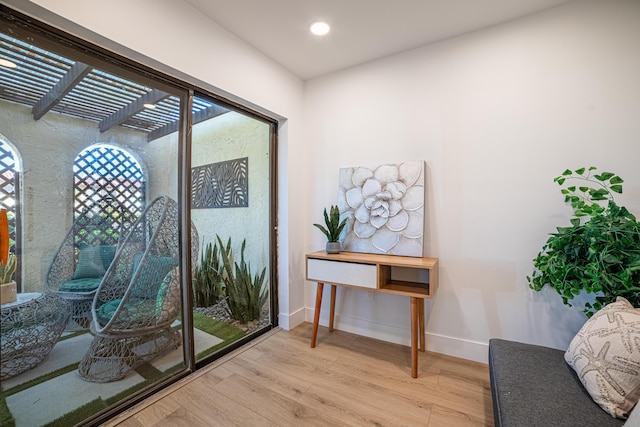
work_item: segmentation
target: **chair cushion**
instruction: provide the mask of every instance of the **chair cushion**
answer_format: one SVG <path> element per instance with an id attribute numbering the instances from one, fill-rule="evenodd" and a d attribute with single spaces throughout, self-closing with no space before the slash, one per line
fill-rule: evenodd
<path id="1" fill-rule="evenodd" d="M 160 287 L 164 279 L 171 270 L 178 265 L 177 259 L 172 257 L 158 256 L 148 254 L 142 264 L 141 263 L 143 254 L 136 254 L 134 258 L 133 275 L 138 272 L 137 279 L 133 285 L 132 293 L 132 297 L 138 298 L 151 299 L 155 302 Z"/>
<path id="2" fill-rule="evenodd" d="M 116 245 L 100 245 L 100 255 L 105 271 L 107 270 L 114 259 L 116 251 Z"/>
<path id="3" fill-rule="evenodd" d="M 59 291 L 66 292 L 91 292 L 96 290 L 100 284 L 102 279 L 101 277 L 97 278 L 84 278 L 68 281 L 64 283 L 59 287 Z"/>
<path id="4" fill-rule="evenodd" d="M 165 277 L 159 289 L 156 301 L 156 315 L 159 322 L 173 321 L 179 314 L 181 298 L 180 297 L 180 282 L 179 268 L 175 266 Z"/>
<path id="5" fill-rule="evenodd" d="M 640 309 L 636 309 L 624 298 L 618 297 L 616 302 L 608 304 L 589 319 L 573 339 L 565 355 L 566 362 L 574 369 L 584 386 L 595 402 L 611 415 L 620 418 L 626 418 L 640 398 Z"/>
<path id="6" fill-rule="evenodd" d="M 139 298 L 131 297 L 124 306 L 118 317 L 118 322 L 127 323 L 126 327 L 145 325 L 149 326 L 158 322 L 173 321 L 177 316 L 179 312 L 180 297 L 179 282 L 179 270 L 176 266 L 165 276 L 160 285 L 156 297 L 152 299 L 148 298 Z M 104 325 L 112 318 L 115 312 L 123 300 L 117 299 L 105 303 L 99 307 L 97 314 L 100 324 Z"/>
<path id="7" fill-rule="evenodd" d="M 77 266 L 72 278 L 74 279 L 93 278 L 97 278 L 103 276 L 105 272 L 105 270 L 102 258 L 100 246 L 85 246 L 80 249 Z"/>
<path id="8" fill-rule="evenodd" d="M 135 325 L 150 325 L 155 324 L 156 304 L 155 300 L 151 301 L 142 299 L 130 299 L 123 307 L 116 320 L 120 323 L 126 323 L 128 328 Z M 110 321 L 121 303 L 122 299 L 117 299 L 108 302 L 100 306 L 97 312 L 97 316 L 100 324 L 104 325 Z"/>

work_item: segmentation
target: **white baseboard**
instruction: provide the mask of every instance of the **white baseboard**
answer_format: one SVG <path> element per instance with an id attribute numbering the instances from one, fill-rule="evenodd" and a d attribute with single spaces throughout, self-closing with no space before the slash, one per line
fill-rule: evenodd
<path id="1" fill-rule="evenodd" d="M 278 318 L 278 326 L 286 330 L 290 330 L 294 328 L 305 321 L 305 310 L 306 309 L 302 308 L 290 314 L 284 313 L 279 313 Z"/>
<path id="2" fill-rule="evenodd" d="M 334 327 L 339 330 L 402 345 L 410 346 L 410 330 L 392 325 L 383 324 L 342 315 L 335 317 Z M 484 343 L 426 332 L 426 350 L 483 363 L 488 363 L 488 343 Z M 308 307 L 304 312 L 304 320 L 313 323 L 314 309 Z M 321 313 L 320 326 L 328 326 L 328 313 Z"/>

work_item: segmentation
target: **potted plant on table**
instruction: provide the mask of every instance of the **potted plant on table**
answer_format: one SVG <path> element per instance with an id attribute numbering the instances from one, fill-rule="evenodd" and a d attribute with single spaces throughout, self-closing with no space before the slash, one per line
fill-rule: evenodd
<path id="1" fill-rule="evenodd" d="M 527 279 L 531 288 L 539 292 L 547 284 L 559 292 L 564 304 L 571 306 L 570 300 L 583 291 L 597 295 L 594 302 L 585 304 L 584 311 L 588 318 L 605 305 L 616 300 L 618 296 L 624 297 L 635 307 L 640 307 L 640 224 L 626 208 L 617 205 L 614 200 L 614 193 L 622 193 L 622 178 L 610 172 L 596 173 L 595 167 L 567 171 L 553 180 L 562 187 L 561 192 L 574 211 L 570 226 L 557 228 L 557 232 L 551 235 L 533 262 L 536 270 Z M 570 185 L 576 182 L 580 185 Z"/>
<path id="2" fill-rule="evenodd" d="M 332 205 L 330 208 L 330 214 L 327 214 L 326 207 L 324 210 L 324 218 L 326 227 L 320 224 L 315 223 L 314 226 L 324 233 L 327 238 L 326 252 L 330 254 L 335 254 L 340 253 L 341 248 L 339 240 L 341 234 L 347 222 L 347 217 L 340 222 L 340 212 L 338 207 Z"/>
<path id="3" fill-rule="evenodd" d="M 0 303 L 3 304 L 16 301 L 17 297 L 17 286 L 13 278 L 17 264 L 16 255 L 9 253 L 10 245 L 9 227 L 6 209 L 1 209 L 0 212 Z"/>

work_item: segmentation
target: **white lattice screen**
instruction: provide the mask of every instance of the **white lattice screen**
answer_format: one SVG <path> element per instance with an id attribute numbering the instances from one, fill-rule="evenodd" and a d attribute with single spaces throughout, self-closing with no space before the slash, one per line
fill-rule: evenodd
<path id="1" fill-rule="evenodd" d="M 75 239 L 77 244 L 85 243 L 92 244 L 96 237 L 103 243 L 110 241 L 114 243 L 119 239 L 121 224 L 131 224 L 138 218 L 144 209 L 146 183 L 140 165 L 133 156 L 120 148 L 101 145 L 90 147 L 79 154 L 74 163 L 74 215 L 76 219 L 82 217 L 100 221 L 107 224 L 101 230 L 109 236 L 95 236 L 86 232 L 83 227 L 77 230 Z"/>

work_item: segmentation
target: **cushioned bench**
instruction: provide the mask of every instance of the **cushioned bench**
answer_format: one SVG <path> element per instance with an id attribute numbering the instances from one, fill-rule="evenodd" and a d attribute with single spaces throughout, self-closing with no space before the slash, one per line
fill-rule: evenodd
<path id="1" fill-rule="evenodd" d="M 489 357 L 490 377 L 494 411 L 495 425 L 503 427 L 555 426 L 570 427 L 620 427 L 626 422 L 611 416 L 592 400 L 572 368 L 568 366 L 564 359 L 564 351 L 540 346 L 498 339 L 491 339 L 489 345 Z"/>

